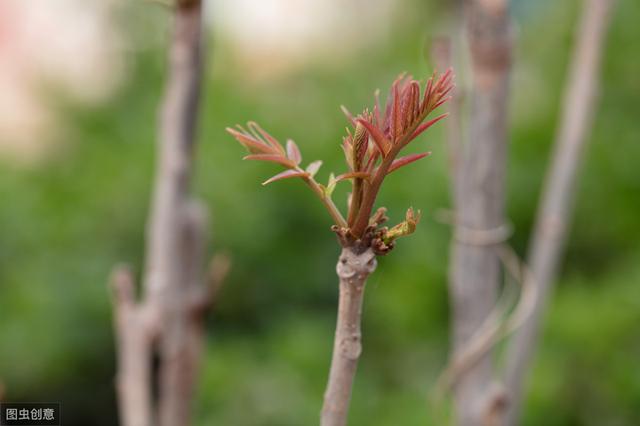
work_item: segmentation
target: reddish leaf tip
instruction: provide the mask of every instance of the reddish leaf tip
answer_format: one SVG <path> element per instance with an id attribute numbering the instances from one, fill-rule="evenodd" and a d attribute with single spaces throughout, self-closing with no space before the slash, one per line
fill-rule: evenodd
<path id="1" fill-rule="evenodd" d="M 374 125 L 370 122 L 362 118 L 359 118 L 355 120 L 364 126 L 374 141 L 381 155 L 384 157 L 387 155 L 388 150 L 387 148 L 390 143 L 385 137 L 381 130 Z"/>
<path id="2" fill-rule="evenodd" d="M 426 151 L 425 153 L 421 153 L 408 155 L 397 159 L 393 161 L 389 169 L 388 174 L 404 166 L 412 163 L 428 156 L 432 153 Z"/>
<path id="3" fill-rule="evenodd" d="M 291 139 L 287 139 L 286 147 L 287 157 L 297 165 L 301 164 L 302 158 L 302 157 L 299 149 L 295 142 Z"/>
<path id="4" fill-rule="evenodd" d="M 291 169 L 280 173 L 268 179 L 262 183 L 263 186 L 276 181 L 289 178 L 300 177 L 306 177 L 310 175 L 306 172 L 293 169 Z"/>

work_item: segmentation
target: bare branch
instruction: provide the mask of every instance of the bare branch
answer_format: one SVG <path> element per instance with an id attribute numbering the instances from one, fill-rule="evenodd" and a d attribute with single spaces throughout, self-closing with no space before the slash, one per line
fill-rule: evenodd
<path id="1" fill-rule="evenodd" d="M 201 4 L 197 1 L 176 8 L 173 37 L 169 58 L 169 73 L 160 118 L 157 164 L 157 169 L 147 238 L 146 267 L 144 284 L 150 298 L 161 299 L 167 296 L 167 288 L 177 281 L 181 268 L 179 256 L 175 256 L 175 249 L 179 244 L 181 229 L 183 206 L 188 200 L 188 192 L 192 163 L 193 140 L 199 95 L 201 67 Z"/>
<path id="2" fill-rule="evenodd" d="M 531 269 L 537 285 L 539 296 L 533 314 L 516 334 L 509 348 L 506 378 L 507 389 L 513 401 L 509 408 L 505 425 L 516 425 L 521 404 L 523 383 L 534 348 L 542 315 L 550 289 L 556 279 L 558 267 L 566 239 L 575 191 L 577 172 L 590 126 L 593 121 L 600 64 L 604 41 L 614 0 L 585 0 L 580 25 L 578 29 L 577 42 L 568 74 L 568 85 L 563 102 L 562 115 L 556 137 L 552 163 L 547 176 L 537 216 L 529 252 Z"/>
<path id="3" fill-rule="evenodd" d="M 505 197 L 504 184 L 507 142 L 507 108 L 509 75 L 511 59 L 511 33 L 506 0 L 474 0 L 469 2 L 466 12 L 466 25 L 471 57 L 473 88 L 470 98 L 469 140 L 461 154 L 455 184 L 456 223 L 465 228 L 481 232 L 498 228 L 504 223 L 504 209 Z M 453 313 L 454 356 L 465 348 L 494 309 L 500 277 L 499 260 L 493 245 L 474 246 L 456 238 L 452 245 L 452 259 L 450 275 L 450 295 Z M 494 380 L 494 371 L 491 351 L 487 351 L 478 361 L 461 376 L 455 388 L 455 410 L 458 424 L 463 426 L 480 424 L 489 403 L 484 397 Z"/>
<path id="4" fill-rule="evenodd" d="M 198 109 L 201 73 L 202 6 L 200 0 L 176 0 L 174 26 L 168 64 L 168 77 L 160 118 L 155 182 L 147 232 L 146 267 L 144 276 L 142 302 L 136 304 L 133 279 L 128 271 L 120 268 L 114 272 L 113 279 L 116 332 L 118 347 L 118 390 L 122 426 L 172 426 L 189 424 L 191 400 L 197 376 L 197 370 L 204 340 L 203 307 L 209 306 L 211 293 L 203 283 L 202 266 L 204 257 L 207 216 L 205 208 L 189 198 L 195 128 Z M 159 355 L 158 380 L 152 380 L 151 359 L 154 354 Z M 158 401 L 152 401 L 152 383 L 159 383 Z"/>
<path id="5" fill-rule="evenodd" d="M 369 248 L 362 252 L 345 246 L 342 251 L 336 269 L 340 281 L 338 314 L 333 353 L 329 377 L 322 410 L 321 421 L 321 426 L 343 426 L 347 424 L 347 416 L 353 382 L 362 348 L 361 343 L 361 320 L 364 289 L 367 277 L 375 270 L 377 262 L 373 251 Z"/>

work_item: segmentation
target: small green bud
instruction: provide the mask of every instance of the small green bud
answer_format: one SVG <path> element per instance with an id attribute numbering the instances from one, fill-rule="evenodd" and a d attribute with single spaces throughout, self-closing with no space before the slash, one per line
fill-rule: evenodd
<path id="1" fill-rule="evenodd" d="M 386 232 L 382 240 L 387 244 L 391 243 L 396 239 L 402 237 L 407 236 L 415 232 L 416 227 L 419 222 L 421 215 L 421 211 L 414 212 L 413 208 L 409 208 L 407 211 L 405 221 L 401 222 L 390 229 Z"/>

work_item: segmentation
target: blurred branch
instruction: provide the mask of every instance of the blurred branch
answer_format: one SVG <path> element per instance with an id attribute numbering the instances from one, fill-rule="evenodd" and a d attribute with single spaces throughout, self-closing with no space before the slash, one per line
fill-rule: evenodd
<path id="1" fill-rule="evenodd" d="M 566 239 L 575 191 L 577 173 L 590 126 L 593 120 L 602 51 L 614 0 L 585 0 L 580 24 L 577 33 L 577 42 L 569 68 L 560 124 L 556 136 L 552 163 L 549 169 L 537 215 L 529 252 L 531 268 L 539 293 L 533 314 L 516 334 L 509 348 L 507 363 L 506 386 L 513 402 L 509 406 L 506 425 L 516 425 L 521 405 L 523 382 L 534 348 L 542 315 L 551 286 L 555 280 Z"/>
<path id="2" fill-rule="evenodd" d="M 135 286 L 132 274 L 128 267 L 122 266 L 116 266 L 112 272 L 110 281 L 114 311 L 114 326 L 116 337 L 118 368 L 116 382 L 119 406 L 120 424 L 127 426 L 147 426 L 152 424 L 151 369 L 152 342 L 157 331 L 153 325 L 155 321 L 150 318 L 150 312 L 145 305 L 136 303 L 135 296 Z"/>
<path id="3" fill-rule="evenodd" d="M 490 230 L 481 230 L 467 229 L 458 224 L 456 228 L 455 238 L 469 245 L 493 247 L 504 269 L 506 277 L 511 277 L 515 283 L 519 284 L 519 297 L 512 291 L 514 286 L 508 284 L 512 281 L 507 279 L 499 299 L 491 312 L 463 347 L 456 351 L 449 365 L 438 379 L 432 395 L 434 406 L 434 413 L 438 414 L 445 394 L 456 385 L 463 375 L 500 341 L 518 329 L 531 314 L 537 297 L 536 288 L 530 271 L 507 242 L 512 232 L 511 226 L 504 225 Z M 508 399 L 503 386 L 497 382 L 493 382 L 483 397 L 485 404 L 481 424 L 486 426 L 500 424 Z M 456 219 L 450 211 L 437 211 L 437 219 L 441 222 L 454 225 Z"/>
<path id="4" fill-rule="evenodd" d="M 158 424 L 166 426 L 189 424 L 191 401 L 196 382 L 198 368 L 204 342 L 204 319 L 202 306 L 209 306 L 211 302 L 202 277 L 207 219 L 204 208 L 194 201 L 190 201 L 184 208 L 181 241 L 176 255 L 181 263 L 177 281 L 167 289 L 167 298 L 164 302 L 160 346 L 159 389 Z"/>
<path id="5" fill-rule="evenodd" d="M 455 179 L 456 235 L 463 229 L 481 232 L 498 229 L 503 226 L 505 197 L 504 183 L 507 143 L 507 114 L 508 86 L 511 63 L 511 34 L 507 0 L 473 0 L 466 4 L 465 19 L 470 51 L 473 86 L 470 96 L 469 141 L 460 150 Z M 458 359 L 459 354 L 466 352 L 469 343 L 494 310 L 500 278 L 500 266 L 495 247 L 501 240 L 493 244 L 475 245 L 455 237 L 452 243 L 452 255 L 450 275 L 450 295 L 452 307 L 453 337 L 453 360 Z M 494 369 L 491 350 L 487 351 L 459 376 L 455 388 L 455 412 L 458 425 L 481 425 L 493 402 L 486 398 L 494 379 Z"/>
<path id="6" fill-rule="evenodd" d="M 120 268 L 115 271 L 113 277 L 116 334 L 118 343 L 118 392 L 121 422 L 124 426 L 166 426 L 185 425 L 189 423 L 191 401 L 204 339 L 203 309 L 211 305 L 215 293 L 203 282 L 202 267 L 206 243 L 207 214 L 205 208 L 189 196 L 189 186 L 193 164 L 194 135 L 199 101 L 202 64 L 202 4 L 196 0 L 175 2 L 174 25 L 168 65 L 168 76 L 160 119 L 156 176 L 147 233 L 146 262 L 141 302 L 136 304 L 133 278 L 129 272 Z M 150 361 L 155 353 L 159 356 L 158 377 L 154 380 Z M 157 402 L 151 396 L 154 383 L 159 385 Z"/>

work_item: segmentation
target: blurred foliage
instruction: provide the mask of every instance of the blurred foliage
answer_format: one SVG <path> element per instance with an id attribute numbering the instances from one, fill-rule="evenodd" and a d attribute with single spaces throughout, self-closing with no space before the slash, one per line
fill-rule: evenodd
<path id="1" fill-rule="evenodd" d="M 354 53 L 352 60 L 334 64 L 312 64 L 266 85 L 242 80 L 223 37 L 210 42 L 201 120 L 194 191 L 208 203 L 213 219 L 211 252 L 223 248 L 232 254 L 234 266 L 210 320 L 207 354 L 195 408 L 198 425 L 303 425 L 316 423 L 329 364 L 337 293 L 334 266 L 338 250 L 326 213 L 302 184 L 284 181 L 264 188 L 258 183 L 275 172 L 276 166 L 241 162 L 242 150 L 223 130 L 225 126 L 254 119 L 279 138 L 293 137 L 300 145 L 305 162 L 323 158 L 320 179 L 343 169 L 339 144 L 346 121 L 337 107 L 342 104 L 355 111 L 371 105 L 373 88 L 388 86 L 400 70 L 426 77 L 432 70 L 425 57 L 425 43 L 440 29 L 438 5 L 407 1 L 393 37 L 381 46 Z M 164 39 L 168 17 L 154 6 L 143 4 L 121 18 L 126 25 L 144 15 L 129 40 L 145 47 L 131 52 L 131 80 L 107 106 L 89 111 L 64 105 L 73 124 L 55 155 L 39 168 L 24 169 L 0 162 L 0 379 L 7 387 L 7 400 L 61 400 L 68 425 L 112 425 L 117 422 L 113 390 L 114 356 L 107 277 L 113 264 L 125 260 L 141 270 L 145 221 L 154 160 L 155 119 L 164 76 Z M 640 170 L 635 163 L 640 156 L 638 120 L 640 58 L 635 51 L 640 35 L 640 4 L 633 0 L 620 0 L 607 44 L 600 101 L 581 176 L 574 223 L 561 278 L 546 319 L 542 344 L 530 375 L 525 425 L 640 425 L 640 235 Z M 351 425 L 434 425 L 425 398 L 446 362 L 448 322 L 446 283 L 449 229 L 432 218 L 436 209 L 449 206 L 446 152 L 442 125 L 414 143 L 414 150 L 433 150 L 434 156 L 391 176 L 379 197 L 397 223 L 410 205 L 426 212 L 416 234 L 400 242 L 369 282 L 364 310 L 364 352 L 354 389 Z M 575 2 L 516 2 L 517 56 L 513 79 L 509 204 L 509 215 L 515 226 L 514 245 L 524 253 L 554 132 L 579 3 Z M 346 185 L 337 192 L 337 200 L 345 200 Z"/>

